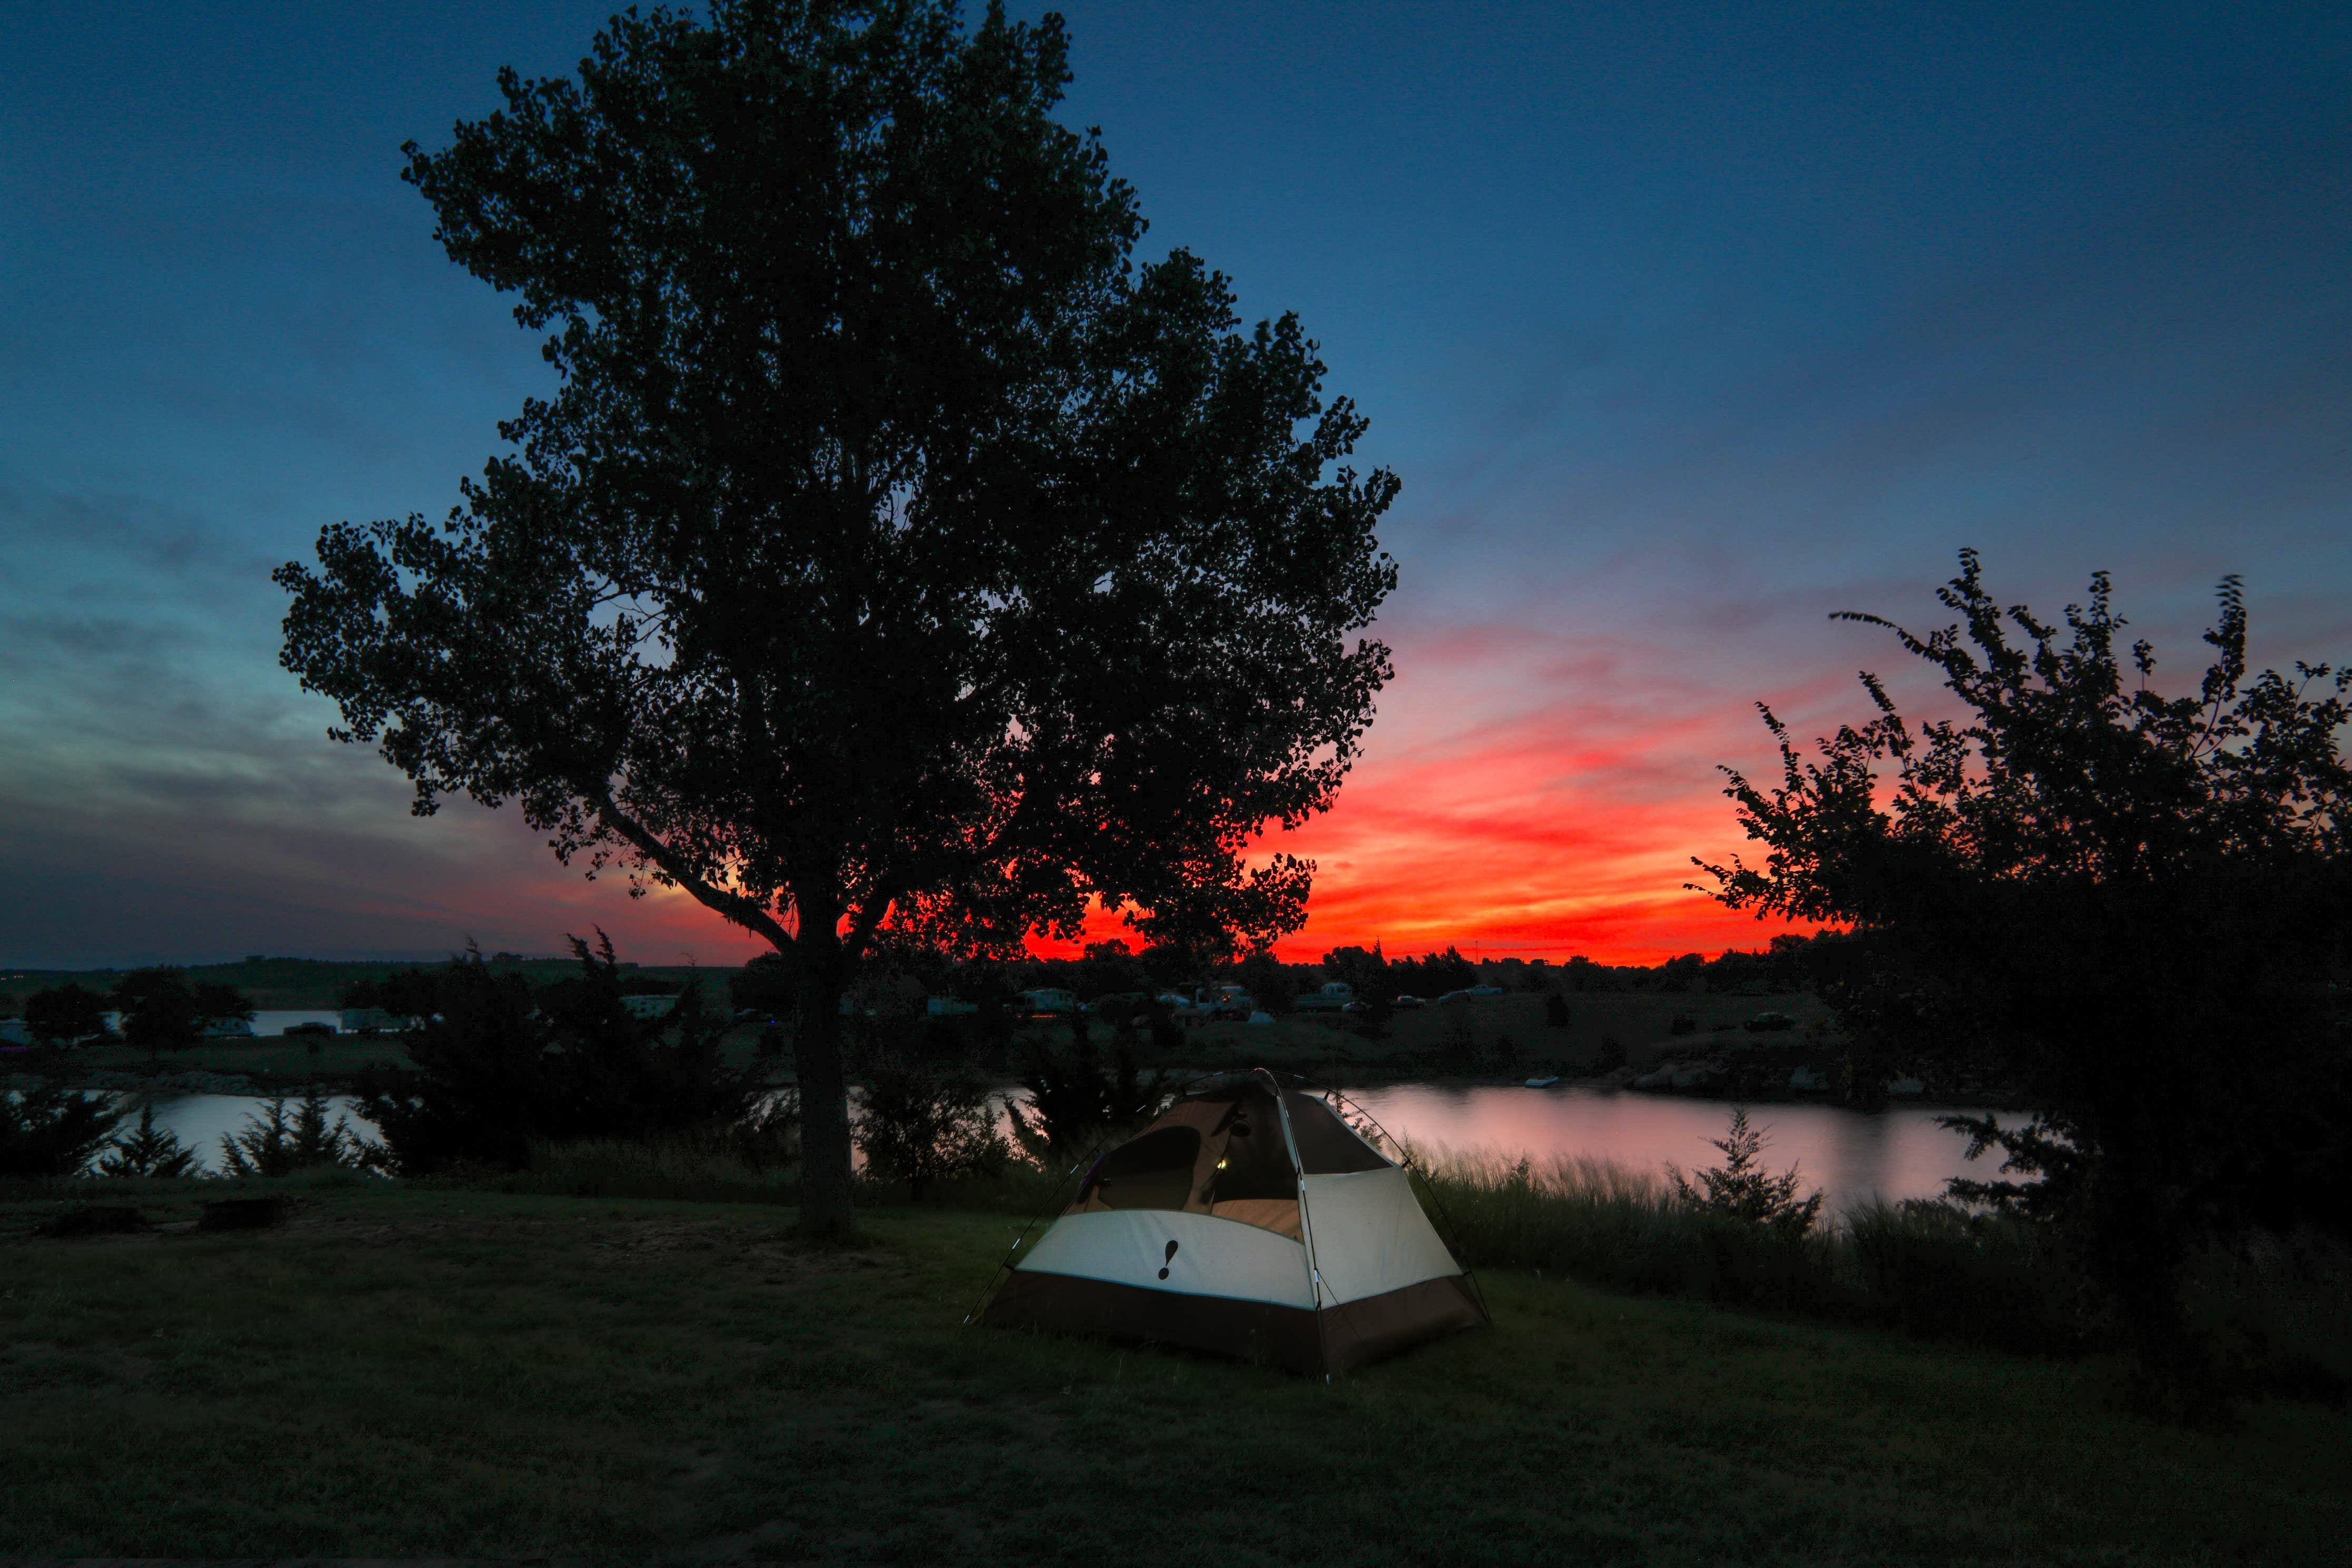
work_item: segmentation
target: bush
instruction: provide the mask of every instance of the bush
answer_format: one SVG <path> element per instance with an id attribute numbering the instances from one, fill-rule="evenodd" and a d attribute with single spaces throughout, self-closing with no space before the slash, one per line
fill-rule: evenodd
<path id="1" fill-rule="evenodd" d="M 1671 1019 L 1668 1032 L 1671 1037 L 1680 1037 L 1695 1034 L 1697 1029 L 1696 1020 L 1685 1015 L 1677 1013 Z"/>
<path id="2" fill-rule="evenodd" d="M 859 1076 L 865 1083 L 854 1134 L 870 1173 L 886 1180 L 904 1182 L 917 1200 L 932 1183 L 963 1175 L 994 1173 L 1008 1162 L 1011 1148 L 996 1130 L 987 1084 L 963 1069 L 922 1057 L 900 1039 L 860 1050 Z"/>
<path id="3" fill-rule="evenodd" d="M 1115 1047 L 1111 1072 L 1105 1074 L 1082 1016 L 1073 1016 L 1068 1054 L 1057 1054 L 1044 1040 L 1034 1042 L 1026 1069 L 1018 1081 L 1027 1092 L 1027 1100 L 1008 1100 L 1006 1107 L 1016 1143 L 1034 1161 L 1047 1166 L 1073 1157 L 1111 1135 L 1152 1119 L 1170 1101 L 1173 1087 L 1161 1072 L 1142 1073 L 1123 1039 Z"/>
<path id="4" fill-rule="evenodd" d="M 175 1135 L 153 1126 L 153 1106 L 142 1106 L 138 1129 L 130 1136 L 114 1140 L 111 1151 L 98 1161 L 97 1173 L 110 1177 L 171 1179 L 195 1173 L 196 1151 L 183 1146 Z"/>
<path id="5" fill-rule="evenodd" d="M 289 1118 L 286 1095 L 274 1096 L 263 1113 L 248 1116 L 239 1131 L 222 1135 L 223 1173 L 234 1177 L 280 1177 L 320 1166 L 360 1168 L 379 1159 L 352 1132 L 347 1119 L 338 1115 L 330 1126 L 331 1105 L 324 1091 L 315 1087 L 302 1095 Z"/>
<path id="6" fill-rule="evenodd" d="M 1604 1033 L 1600 1042 L 1593 1070 L 1597 1073 L 1605 1073 L 1624 1067 L 1627 1061 L 1627 1054 L 1623 1046 L 1613 1034 Z"/>
<path id="7" fill-rule="evenodd" d="M 601 934 L 597 951 L 573 938 L 580 974 L 534 994 L 520 974 L 495 971 L 471 952 L 407 984 L 401 1008 L 426 1019 L 404 1043 L 415 1068 L 373 1068 L 361 1076 L 359 1110 L 383 1131 L 383 1161 L 403 1175 L 421 1175 L 464 1162 L 519 1170 L 530 1162 L 534 1144 L 614 1139 L 646 1139 L 733 1126 L 766 1090 L 759 1072 L 729 1068 L 719 1047 L 726 1024 L 704 1012 L 698 989 L 690 986 L 666 1018 L 636 1019 L 622 1005 L 621 978 L 610 944 Z"/>
<path id="8" fill-rule="evenodd" d="M 1822 1204 L 1819 1189 L 1801 1200 L 1796 1196 L 1801 1179 L 1796 1165 L 1776 1177 L 1766 1173 L 1757 1164 L 1765 1142 L 1762 1133 L 1750 1128 L 1744 1107 L 1733 1109 L 1727 1138 L 1709 1141 L 1727 1156 L 1724 1165 L 1700 1170 L 1695 1185 L 1672 1163 L 1665 1167 L 1678 1196 L 1698 1211 L 1722 1218 L 1762 1226 L 1790 1237 L 1802 1237 L 1813 1227 Z"/>
<path id="9" fill-rule="evenodd" d="M 128 1112 L 114 1109 L 109 1097 L 67 1090 L 51 1083 L 16 1094 L 0 1091 L 0 1177 L 63 1177 L 79 1173 L 92 1155 L 106 1144 Z"/>
<path id="10" fill-rule="evenodd" d="M 1570 1009 L 1565 996 L 1557 991 L 1547 994 L 1545 1001 L 1545 1024 L 1547 1027 L 1562 1028 L 1569 1026 L 1571 1021 Z"/>

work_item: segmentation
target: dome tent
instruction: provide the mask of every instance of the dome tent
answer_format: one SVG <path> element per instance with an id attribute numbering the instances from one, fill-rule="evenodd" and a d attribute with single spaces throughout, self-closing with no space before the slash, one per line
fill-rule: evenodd
<path id="1" fill-rule="evenodd" d="M 978 1316 L 985 1324 L 1040 1328 L 1234 1354 L 1303 1373 L 1335 1373 L 1487 1320 L 1481 1300 L 1422 1209 L 1406 1168 L 1384 1156 L 1320 1099 L 1286 1088 L 1265 1070 L 1211 1080 L 1184 1096 L 1143 1131 L 1091 1163 L 1073 1201 L 1024 1254 L 1017 1243 Z"/>

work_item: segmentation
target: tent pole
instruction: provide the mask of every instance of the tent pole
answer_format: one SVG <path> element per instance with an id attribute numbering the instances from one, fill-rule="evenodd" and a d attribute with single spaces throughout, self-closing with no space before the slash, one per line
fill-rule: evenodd
<path id="1" fill-rule="evenodd" d="M 1411 1174 L 1421 1176 L 1423 1186 L 1448 1233 L 1444 1237 L 1476 1296 L 1480 1312 L 1490 1325 L 1493 1320 L 1479 1280 L 1464 1254 L 1459 1239 L 1459 1232 L 1430 1178 L 1402 1141 L 1388 1132 L 1384 1126 L 1365 1108 L 1336 1087 L 1325 1091 L 1366 1121 L 1397 1151 L 1402 1163 Z"/>
<path id="2" fill-rule="evenodd" d="M 1255 1069 L 1272 1089 L 1274 1101 L 1297 1183 L 1297 1199 L 1314 1310 L 1319 1368 L 1328 1383 L 1329 1377 L 1328 1358 L 1324 1330 L 1323 1288 L 1317 1259 L 1303 1165 L 1278 1079 L 1269 1069 Z"/>

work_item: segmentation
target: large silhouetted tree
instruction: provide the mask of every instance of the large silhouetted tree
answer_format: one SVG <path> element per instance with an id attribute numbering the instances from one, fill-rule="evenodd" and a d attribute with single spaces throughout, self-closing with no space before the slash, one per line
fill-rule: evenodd
<path id="1" fill-rule="evenodd" d="M 828 1229 L 852 1218 L 838 999 L 877 932 L 1003 952 L 1036 931 L 1075 935 L 1092 898 L 1127 913 L 1149 939 L 1254 945 L 1297 926 L 1310 868 L 1286 858 L 1251 870 L 1242 854 L 1269 818 L 1293 824 L 1331 801 L 1390 670 L 1386 647 L 1358 637 L 1395 580 L 1372 532 L 1397 480 L 1341 467 L 1363 425 L 1345 398 L 1324 402 L 1317 352 L 1290 316 L 1240 333 L 1226 282 L 1187 254 L 1133 263 L 1143 221 L 1097 143 L 1051 118 L 1068 74 L 1061 20 L 1015 26 L 994 6 L 967 33 L 950 4 L 737 0 L 699 21 L 664 10 L 614 17 L 572 79 L 499 79 L 506 107 L 408 163 L 453 259 L 519 299 L 561 385 L 500 428 L 509 443 L 439 527 L 419 518 L 324 530 L 315 568 L 289 563 L 284 664 L 342 706 L 341 739 L 373 742 L 413 780 L 420 814 L 451 793 L 520 804 L 559 856 L 682 889 L 788 954 L 799 973 L 795 1058 L 805 1106 L 805 1221 Z"/>
<path id="2" fill-rule="evenodd" d="M 2352 948 L 2352 779 L 2338 746 L 2352 675 L 2310 665 L 2248 679 L 2245 614 L 2237 580 L 2224 580 L 2212 662 L 2194 692 L 2165 698 L 2151 688 L 2156 658 L 2145 641 L 2122 653 L 2105 575 L 2058 626 L 1992 599 L 1971 552 L 1939 598 L 1961 621 L 1922 637 L 1864 615 L 1938 670 L 1964 711 L 1948 722 L 1908 723 L 1874 677 L 1862 678 L 1881 712 L 1802 754 L 1787 727 L 1764 710 L 1781 749 L 1782 780 L 1768 791 L 1729 773 L 1741 823 L 1769 850 L 1764 866 L 1706 867 L 1725 903 L 1813 921 L 1853 922 L 1859 971 L 1839 984 L 1840 1010 L 1871 1068 L 1939 1062 L 2018 1086 L 2035 1119 L 2024 1128 L 1953 1119 L 2040 1184 L 1958 1183 L 1965 1195 L 2014 1203 L 2068 1224 L 2151 1374 L 2165 1384 L 2194 1384 L 2201 1358 L 2181 1312 L 2179 1273 L 2200 1237 L 2247 1225 L 2343 1224 L 2351 1109 L 2344 983 Z"/>

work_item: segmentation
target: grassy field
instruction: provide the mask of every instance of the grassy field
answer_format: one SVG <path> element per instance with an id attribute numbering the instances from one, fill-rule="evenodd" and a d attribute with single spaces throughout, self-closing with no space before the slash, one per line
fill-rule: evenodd
<path id="1" fill-rule="evenodd" d="M 876 1208 L 859 1248 L 811 1252 L 788 1237 L 789 1208 L 350 1184 L 301 1184 L 293 1220 L 273 1232 L 39 1241 L 26 1233 L 59 1199 L 22 1191 L 0 1211 L 0 1552 L 67 1555 L 588 1555 L 832 1562 L 1468 1563 L 2339 1562 L 2352 1526 L 2352 1418 L 2309 1404 L 2258 1403 L 2229 1435 L 2174 1431 L 2114 1412 L 2104 1364 L 2013 1358 L 1501 1272 L 1485 1279 L 1496 1324 L 1326 1385 L 1210 1360 L 958 1326 L 1015 1226 L 1002 1215 Z M 158 1221 L 187 1219 L 220 1184 L 156 1186 L 135 1194 Z"/>

